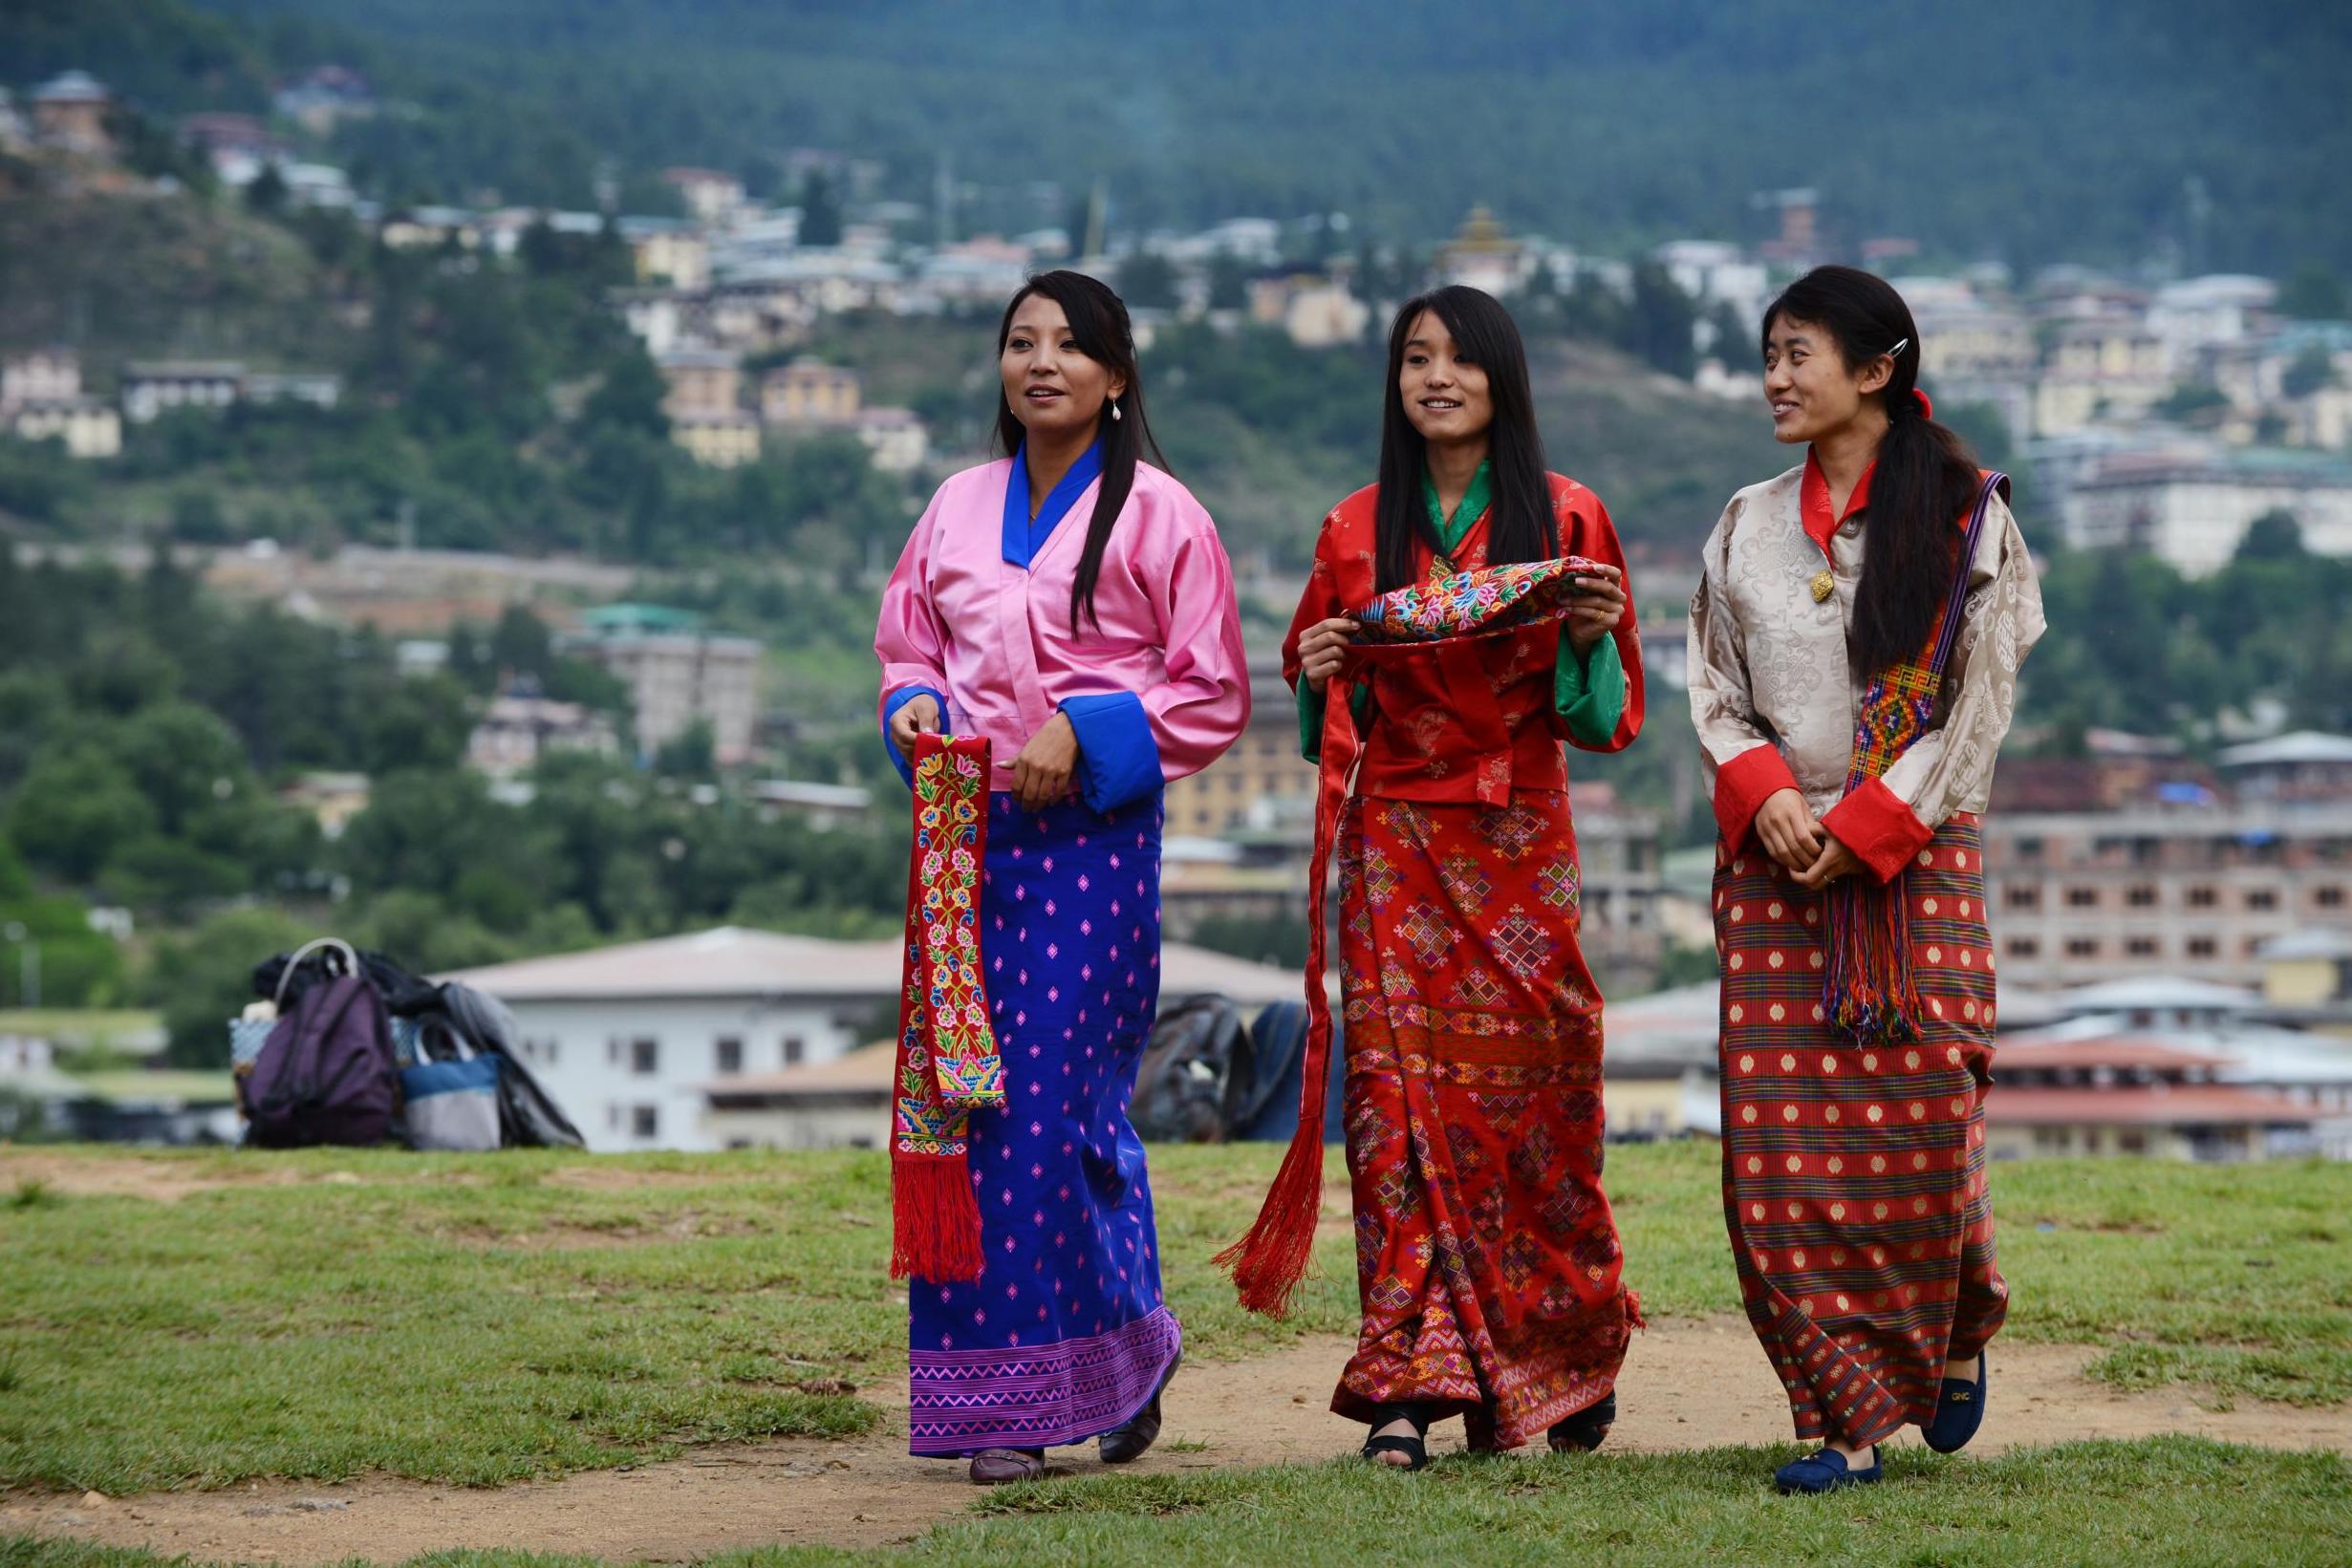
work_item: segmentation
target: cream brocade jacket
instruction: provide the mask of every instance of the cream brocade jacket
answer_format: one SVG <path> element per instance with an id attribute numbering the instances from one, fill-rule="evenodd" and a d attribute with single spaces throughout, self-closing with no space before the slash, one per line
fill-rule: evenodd
<path id="1" fill-rule="evenodd" d="M 1864 562 L 1866 509 L 1849 516 L 1831 533 L 1827 554 L 1804 527 L 1802 464 L 1734 496 L 1706 544 L 1701 584 L 1692 603 L 1687 637 L 1690 693 L 1707 784 L 1725 840 L 1736 848 L 1750 837 L 1757 808 L 1779 788 L 1797 787 L 1818 818 L 1883 878 L 1889 878 L 1956 812 L 1980 812 L 1988 802 L 1996 752 L 2012 722 L 2020 663 L 2045 628 L 2039 584 L 2022 536 L 2005 501 L 1993 498 L 1973 565 L 1960 631 L 1945 673 L 1931 727 L 1878 779 L 1846 795 L 1855 726 L 1868 681 L 1847 656 L 1847 635 Z M 1826 564 L 1835 591 L 1817 602 L 1811 586 Z"/>

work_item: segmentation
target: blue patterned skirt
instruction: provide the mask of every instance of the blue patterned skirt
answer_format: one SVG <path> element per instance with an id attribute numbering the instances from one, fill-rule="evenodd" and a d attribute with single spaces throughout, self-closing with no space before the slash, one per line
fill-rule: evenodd
<path id="1" fill-rule="evenodd" d="M 1161 800 L 1158 794 L 1107 815 L 1073 801 L 1030 813 L 1002 791 L 991 795 L 982 900 L 982 958 L 1007 1085 L 1007 1106 L 970 1114 L 969 1167 L 982 1223 L 983 1276 L 969 1284 L 910 1280 L 911 1453 L 960 1457 L 989 1447 L 1035 1449 L 1084 1442 L 1127 1422 L 1151 1399 L 1178 1356 L 1180 1328 L 1164 1301 L 1144 1149 L 1127 1115 L 1158 996 Z"/>

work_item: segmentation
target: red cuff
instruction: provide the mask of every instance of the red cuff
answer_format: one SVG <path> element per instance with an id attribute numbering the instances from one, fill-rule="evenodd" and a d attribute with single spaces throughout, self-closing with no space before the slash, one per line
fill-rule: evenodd
<path id="1" fill-rule="evenodd" d="M 1869 867 L 1883 884 L 1896 876 L 1931 839 L 1934 830 L 1920 820 L 1908 805 L 1876 778 L 1870 778 L 1845 796 L 1823 819 L 1823 826 Z"/>
<path id="2" fill-rule="evenodd" d="M 1715 778 L 1713 804 L 1718 828 L 1725 842 L 1734 849 L 1743 848 L 1753 832 L 1755 816 L 1766 799 L 1780 790 L 1799 787 L 1778 747 L 1766 742 L 1751 748 L 1718 769 Z"/>

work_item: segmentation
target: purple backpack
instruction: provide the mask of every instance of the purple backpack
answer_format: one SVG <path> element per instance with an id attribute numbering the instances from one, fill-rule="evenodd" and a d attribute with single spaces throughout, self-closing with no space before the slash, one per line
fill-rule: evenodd
<path id="1" fill-rule="evenodd" d="M 393 1137 L 400 1101 L 388 1014 L 381 997 L 363 976 L 350 972 L 313 982 L 302 991 L 291 1012 L 278 1019 L 243 1086 L 252 1146 L 287 1148 L 324 1144 L 372 1146 Z"/>

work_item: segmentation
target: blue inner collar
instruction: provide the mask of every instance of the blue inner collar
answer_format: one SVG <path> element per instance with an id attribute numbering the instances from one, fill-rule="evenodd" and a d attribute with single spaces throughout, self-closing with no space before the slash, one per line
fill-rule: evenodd
<path id="1" fill-rule="evenodd" d="M 1103 465 L 1103 444 L 1098 437 L 1047 495 L 1033 521 L 1029 514 L 1029 476 L 1025 457 L 1025 443 L 1015 453 L 1008 472 L 1003 507 L 1002 560 L 1027 569 L 1060 523 L 1088 486 L 1099 478 Z"/>

